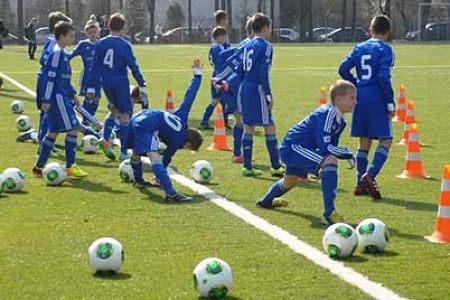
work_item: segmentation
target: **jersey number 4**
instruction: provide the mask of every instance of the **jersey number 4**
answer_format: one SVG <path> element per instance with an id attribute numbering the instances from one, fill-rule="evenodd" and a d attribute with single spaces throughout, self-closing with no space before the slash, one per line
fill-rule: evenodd
<path id="1" fill-rule="evenodd" d="M 244 71 L 249 72 L 251 70 L 252 66 L 252 60 L 251 56 L 253 55 L 254 51 L 253 49 L 249 51 L 246 50 L 248 49 L 244 49 L 244 60 L 243 58 Z"/>
<path id="2" fill-rule="evenodd" d="M 372 66 L 367 62 L 369 61 L 373 58 L 372 57 L 371 55 L 362 55 L 361 58 L 361 69 L 367 73 L 361 76 L 361 79 L 364 80 L 370 80 L 372 76 Z"/>
<path id="3" fill-rule="evenodd" d="M 110 66 L 108 67 L 113 68 L 113 63 L 114 53 L 113 49 L 108 49 L 105 55 L 103 62 L 104 64 Z"/>

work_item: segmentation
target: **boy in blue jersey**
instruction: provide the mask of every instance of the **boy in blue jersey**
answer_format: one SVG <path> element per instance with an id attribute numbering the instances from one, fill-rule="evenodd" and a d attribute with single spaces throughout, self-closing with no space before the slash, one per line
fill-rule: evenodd
<path id="1" fill-rule="evenodd" d="M 95 20 L 88 20 L 85 25 L 84 29 L 87 37 L 87 39 L 80 41 L 76 46 L 71 55 L 71 59 L 72 59 L 78 56 L 81 56 L 83 63 L 84 69 L 80 76 L 80 88 L 79 95 L 85 97 L 83 104 L 83 108 L 93 116 L 94 116 L 96 112 L 98 107 L 101 94 L 101 90 L 100 86 L 96 87 L 94 94 L 94 99 L 90 99 L 86 98 L 86 94 L 88 81 L 88 77 L 92 71 L 93 62 L 94 58 L 95 50 L 97 42 L 100 32 L 100 28 L 98 24 Z M 88 122 L 85 118 L 82 123 L 87 124 Z M 95 76 L 94 74 L 91 76 Z"/>
<path id="2" fill-rule="evenodd" d="M 394 94 L 391 84 L 391 69 L 394 63 L 394 53 L 392 47 L 386 43 L 390 33 L 390 20 L 385 16 L 381 15 L 372 19 L 369 31 L 370 31 L 372 38 L 355 46 L 342 63 L 339 69 L 339 73 L 342 78 L 351 82 L 357 86 L 357 103 L 353 112 L 351 131 L 351 136 L 359 137 L 359 144 L 356 156 L 357 175 L 354 195 L 363 195 L 369 193 L 373 199 L 381 199 L 381 195 L 375 180 L 387 159 L 389 150 L 393 139 L 391 119 L 395 114 Z M 379 141 L 370 167 L 367 171 L 368 161 L 368 155 L 373 140 Z M 356 77 L 349 71 L 354 68 L 356 69 Z"/>
<path id="3" fill-rule="evenodd" d="M 210 64 L 213 68 L 212 78 L 214 78 L 217 74 L 217 70 L 221 68 L 218 63 L 220 54 L 225 50 L 224 45 L 227 33 L 226 29 L 222 27 L 217 26 L 212 31 L 214 42 L 211 46 L 209 52 L 209 60 Z M 200 125 L 200 129 L 212 129 L 209 125 L 209 120 L 217 104 L 217 103 L 221 102 L 224 107 L 220 97 L 220 92 L 211 81 L 211 101 L 205 109 Z"/>
<path id="4" fill-rule="evenodd" d="M 242 171 L 242 176 L 258 176 L 262 174 L 262 171 L 254 168 L 252 164 L 253 138 L 255 126 L 263 126 L 265 131 L 266 146 L 269 153 L 271 164 L 271 175 L 278 177 L 283 176 L 284 168 L 280 163 L 274 124 L 271 111 L 274 103 L 270 83 L 269 74 L 271 66 L 273 53 L 272 46 L 268 40 L 271 35 L 271 22 L 269 18 L 261 13 L 256 13 L 252 18 L 252 28 L 255 36 L 244 48 L 243 68 L 245 73 L 239 94 L 242 107 L 242 114 L 244 126 L 244 134 L 242 143 L 243 147 L 244 165 Z"/>
<path id="5" fill-rule="evenodd" d="M 43 168 L 47 161 L 55 142 L 57 135 L 62 132 L 66 133 L 65 143 L 66 159 L 66 171 L 68 176 L 81 178 L 87 176 L 87 173 L 80 169 L 75 163 L 77 143 L 77 132 L 80 126 L 75 114 L 73 101 L 77 107 L 79 104 L 76 96 L 76 92 L 71 84 L 71 69 L 69 61 L 69 54 L 63 49 L 73 44 L 74 38 L 74 29 L 70 23 L 60 21 L 55 26 L 55 38 L 57 42 L 48 58 L 47 72 L 46 77 L 47 85 L 41 105 L 41 110 L 45 112 L 47 116 L 48 131 L 41 143 L 41 148 L 38 160 L 32 171 L 36 176 L 41 177 Z"/>
<path id="6" fill-rule="evenodd" d="M 114 13 L 109 20 L 108 26 L 110 30 L 110 35 L 101 39 L 96 48 L 94 59 L 93 70 L 89 80 L 87 95 L 88 99 L 94 99 L 95 88 L 99 87 L 101 82 L 109 104 L 108 107 L 111 113 L 104 122 L 105 130 L 113 129 L 116 115 L 120 121 L 120 134 L 121 147 L 120 160 L 124 160 L 128 158 L 126 143 L 128 139 L 129 127 L 129 120 L 132 113 L 132 102 L 130 96 L 130 91 L 127 67 L 131 69 L 133 76 L 139 85 L 141 94 L 147 98 L 147 92 L 146 83 L 139 69 L 130 43 L 120 36 L 125 24 L 125 20 L 122 14 L 118 13 Z M 106 134 L 102 143 L 106 155 L 111 159 L 116 158 L 111 155 L 111 145 Z"/>
<path id="7" fill-rule="evenodd" d="M 286 167 L 285 176 L 273 184 L 263 197 L 256 203 L 261 208 L 271 208 L 287 206 L 288 202 L 284 198 L 280 198 L 297 184 L 299 177 L 305 178 L 309 172 L 321 177 L 324 206 L 325 207 L 321 223 L 329 225 L 343 221 L 343 217 L 336 212 L 334 202 L 336 195 L 338 179 L 337 166 L 337 159 L 347 159 L 351 168 L 355 164 L 352 152 L 345 148 L 338 147 L 339 138 L 346 126 L 343 114 L 351 112 L 355 104 L 356 88 L 352 83 L 344 80 L 337 80 L 330 89 L 330 95 L 331 103 L 320 107 L 298 123 L 289 129 L 280 148 L 280 156 Z"/>
<path id="8" fill-rule="evenodd" d="M 166 168 L 170 163 L 172 158 L 179 149 L 187 149 L 197 151 L 203 142 L 203 137 L 200 131 L 188 127 L 188 116 L 201 83 L 202 68 L 200 60 L 196 59 L 192 65 L 194 76 L 179 108 L 172 113 L 161 110 L 143 109 L 132 117 L 130 121 L 130 131 L 128 145 L 132 149 L 131 164 L 133 170 L 135 181 L 134 186 L 140 188 L 147 188 L 153 185 L 151 183 L 144 181 L 141 160 L 141 156 L 146 156 L 151 160 L 152 170 L 159 184 L 164 190 L 166 194 L 166 199 L 181 202 L 189 201 L 193 199 L 176 192 L 173 187 Z M 161 158 L 159 153 L 159 142 L 162 141 L 168 146 Z"/>

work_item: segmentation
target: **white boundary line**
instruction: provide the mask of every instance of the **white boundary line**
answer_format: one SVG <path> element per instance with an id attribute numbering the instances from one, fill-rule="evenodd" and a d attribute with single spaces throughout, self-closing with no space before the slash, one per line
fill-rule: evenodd
<path id="1" fill-rule="evenodd" d="M 211 202 L 256 228 L 289 247 L 295 252 L 301 255 L 321 267 L 329 271 L 341 279 L 358 288 L 363 292 L 371 296 L 376 299 L 384 300 L 389 299 L 395 300 L 406 299 L 378 283 L 372 281 L 365 276 L 344 265 L 344 263 L 334 260 L 330 258 L 322 252 L 299 239 L 298 237 L 279 227 L 270 223 L 262 218 L 255 215 L 246 209 L 234 203 L 219 195 L 212 190 L 191 180 L 169 168 L 169 174 L 171 178 L 180 184 L 190 189 L 199 195 L 209 199 Z M 31 96 L 35 97 L 35 92 L 8 76 L 0 72 L 0 76 L 11 82 L 11 83 Z M 143 159 L 150 164 L 148 157 Z"/>

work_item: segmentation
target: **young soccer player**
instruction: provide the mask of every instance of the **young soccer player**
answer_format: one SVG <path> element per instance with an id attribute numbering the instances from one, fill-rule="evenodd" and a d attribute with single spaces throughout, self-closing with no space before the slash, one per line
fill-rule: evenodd
<path id="1" fill-rule="evenodd" d="M 210 48 L 209 53 L 209 61 L 213 69 L 212 77 L 215 77 L 217 73 L 217 69 L 221 67 L 218 64 L 219 55 L 225 50 L 224 45 L 226 38 L 227 32 L 225 28 L 217 26 L 213 30 L 213 34 L 214 42 Z M 212 129 L 209 125 L 209 120 L 217 104 L 217 103 L 221 102 L 224 106 L 224 102 L 222 102 L 220 96 L 220 92 L 212 82 L 211 85 L 211 103 L 209 103 L 205 109 L 200 125 L 200 129 Z"/>
<path id="2" fill-rule="evenodd" d="M 197 151 L 203 142 L 203 137 L 200 131 L 188 127 L 188 116 L 201 83 L 202 66 L 200 60 L 195 59 L 192 66 L 194 76 L 180 106 L 173 114 L 162 110 L 145 109 L 134 115 L 130 121 L 130 132 L 128 144 L 132 151 L 131 163 L 133 170 L 135 181 L 134 186 L 140 188 L 147 188 L 153 185 L 148 182 L 144 181 L 142 169 L 141 156 L 146 156 L 151 160 L 152 170 L 155 175 L 158 182 L 164 190 L 166 194 L 166 199 L 181 202 L 189 201 L 193 199 L 176 192 L 173 187 L 166 168 L 170 163 L 172 158 L 179 149 L 187 149 Z M 167 146 L 162 158 L 159 153 L 159 141 L 164 142 Z"/>
<path id="3" fill-rule="evenodd" d="M 123 15 L 119 13 L 115 13 L 110 16 L 108 26 L 110 30 L 110 35 L 101 39 L 96 48 L 94 58 L 93 70 L 89 80 L 87 95 L 89 99 L 95 99 L 95 88 L 100 87 L 100 81 L 109 103 L 108 107 L 111 112 L 104 121 L 105 131 L 113 128 L 115 123 L 115 116 L 117 115 L 120 122 L 120 135 L 121 147 L 120 160 L 124 160 L 128 158 L 126 143 L 128 139 L 129 127 L 129 120 L 132 113 L 132 102 L 130 96 L 130 90 L 128 77 L 127 66 L 131 70 L 133 76 L 139 85 L 141 94 L 147 95 L 146 83 L 139 69 L 130 43 L 121 37 L 121 32 L 125 25 L 125 19 Z M 105 134 L 102 144 L 106 154 L 111 160 L 116 157 L 111 155 L 111 144 Z"/>
<path id="4" fill-rule="evenodd" d="M 337 166 L 337 159 L 349 160 L 350 167 L 354 166 L 353 154 L 348 149 L 338 147 L 339 138 L 346 126 L 343 114 L 351 112 L 355 104 L 356 88 L 352 83 L 344 80 L 338 80 L 331 86 L 330 91 L 331 104 L 324 105 L 317 109 L 308 116 L 289 129 L 280 148 L 280 155 L 287 168 L 284 177 L 273 184 L 263 197 L 256 204 L 263 208 L 270 208 L 288 206 L 287 200 L 280 198 L 297 184 L 297 177 L 305 177 L 309 172 L 321 177 L 324 206 L 325 207 L 322 220 L 322 224 L 329 225 L 343 221 L 343 217 L 336 212 L 334 202 L 336 195 L 338 179 Z"/>
<path id="5" fill-rule="evenodd" d="M 216 27 L 221 27 L 226 29 L 227 31 L 228 29 L 228 16 L 226 11 L 222 10 L 217 10 L 214 14 L 214 18 L 216 25 Z M 225 50 L 229 48 L 231 45 L 229 40 L 228 33 L 225 38 L 225 41 L 223 45 Z M 212 35 L 212 41 L 214 44 L 214 38 Z"/>
<path id="6" fill-rule="evenodd" d="M 71 69 L 69 61 L 69 54 L 63 49 L 68 46 L 72 45 L 74 40 L 74 29 L 70 23 L 61 21 L 55 25 L 55 38 L 57 42 L 48 58 L 47 72 L 46 77 L 47 85 L 41 107 L 42 111 L 46 112 L 47 118 L 48 131 L 41 143 L 41 149 L 38 160 L 32 171 L 36 176 L 41 177 L 43 168 L 47 161 L 55 142 L 57 135 L 62 132 L 66 133 L 65 143 L 66 159 L 66 171 L 68 176 L 75 177 L 86 177 L 87 173 L 82 170 L 75 164 L 77 143 L 77 132 L 80 125 L 76 117 L 73 104 L 79 105 L 75 91 L 71 84 Z"/>
<path id="7" fill-rule="evenodd" d="M 376 182 L 376 178 L 388 158 L 388 153 L 392 143 L 393 136 L 391 122 L 391 118 L 395 113 L 395 108 L 393 90 L 391 84 L 391 69 L 394 63 L 394 53 L 392 47 L 385 42 L 389 39 L 391 25 L 388 17 L 382 15 L 372 18 L 369 30 L 372 38 L 355 46 L 342 63 L 338 71 L 341 77 L 351 82 L 357 86 L 357 103 L 353 112 L 351 130 L 351 136 L 359 137 L 359 144 L 356 156 L 356 165 L 357 169 L 356 184 L 354 195 L 363 195 L 369 193 L 373 199 L 381 199 L 381 195 Z M 367 171 L 368 161 L 368 156 L 373 140 L 379 140 L 370 168 Z M 354 68 L 356 69 L 356 77 L 349 71 Z"/>
<path id="8" fill-rule="evenodd" d="M 255 126 L 263 126 L 265 131 L 266 146 L 269 153 L 271 164 L 271 175 L 279 177 L 284 175 L 284 168 L 280 163 L 275 128 L 271 112 L 274 102 L 271 89 L 269 74 L 271 66 L 273 53 L 272 46 L 268 40 L 271 35 L 271 22 L 269 18 L 261 13 L 257 13 L 253 16 L 252 27 L 255 37 L 244 47 L 244 57 L 243 64 L 245 75 L 241 86 L 240 97 L 244 127 L 244 134 L 242 143 L 243 147 L 244 165 L 242 172 L 242 176 L 257 176 L 262 174 L 262 171 L 254 168 L 252 164 L 253 138 Z"/>

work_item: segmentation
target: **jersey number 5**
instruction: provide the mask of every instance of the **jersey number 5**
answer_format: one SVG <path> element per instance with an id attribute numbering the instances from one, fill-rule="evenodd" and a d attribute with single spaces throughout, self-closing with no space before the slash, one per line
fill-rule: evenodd
<path id="1" fill-rule="evenodd" d="M 252 66 L 252 59 L 251 57 L 254 52 L 254 50 L 247 51 L 247 49 L 244 49 L 244 58 L 243 63 L 244 67 L 244 71 L 249 72 L 251 70 Z"/>
<path id="2" fill-rule="evenodd" d="M 105 55 L 103 63 L 106 65 L 107 65 L 111 68 L 113 68 L 113 61 L 114 53 L 113 49 L 108 49 Z"/>
<path id="3" fill-rule="evenodd" d="M 372 76 L 372 66 L 366 62 L 369 61 L 373 58 L 372 57 L 371 55 L 362 55 L 361 58 L 361 69 L 367 72 L 367 74 L 362 75 L 361 78 L 363 80 L 370 80 Z"/>

